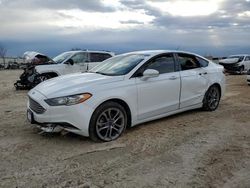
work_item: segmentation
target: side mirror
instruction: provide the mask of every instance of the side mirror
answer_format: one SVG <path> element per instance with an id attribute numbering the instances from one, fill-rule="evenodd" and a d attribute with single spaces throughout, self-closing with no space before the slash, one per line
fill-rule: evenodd
<path id="1" fill-rule="evenodd" d="M 159 71 L 152 69 L 148 69 L 144 71 L 143 74 L 142 80 L 144 80 L 144 81 L 150 78 L 158 77 L 159 75 Z"/>
<path id="2" fill-rule="evenodd" d="M 65 63 L 65 64 L 74 65 L 74 61 L 72 59 L 68 59 Z"/>

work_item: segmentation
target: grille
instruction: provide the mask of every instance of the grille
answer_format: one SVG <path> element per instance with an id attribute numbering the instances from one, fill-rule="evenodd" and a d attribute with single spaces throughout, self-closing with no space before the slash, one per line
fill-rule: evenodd
<path id="1" fill-rule="evenodd" d="M 31 109 L 32 110 L 38 114 L 41 114 L 45 112 L 47 110 L 45 109 L 37 102 L 31 98 L 29 96 L 29 106 Z"/>
<path id="2" fill-rule="evenodd" d="M 225 66 L 223 67 L 228 70 L 237 71 L 240 67 L 236 64 L 238 63 L 231 64 L 227 64 L 219 63 L 223 66 Z"/>

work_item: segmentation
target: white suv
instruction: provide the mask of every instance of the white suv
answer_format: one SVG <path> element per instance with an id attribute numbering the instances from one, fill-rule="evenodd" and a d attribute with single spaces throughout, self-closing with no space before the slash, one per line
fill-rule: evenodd
<path id="1" fill-rule="evenodd" d="M 61 54 L 53 58 L 54 64 L 39 65 L 35 67 L 35 71 L 37 74 L 40 81 L 42 81 L 55 77 L 62 75 L 73 73 L 81 72 L 85 72 L 92 68 L 101 62 L 109 58 L 114 56 L 114 53 L 110 52 L 102 51 L 69 51 Z"/>

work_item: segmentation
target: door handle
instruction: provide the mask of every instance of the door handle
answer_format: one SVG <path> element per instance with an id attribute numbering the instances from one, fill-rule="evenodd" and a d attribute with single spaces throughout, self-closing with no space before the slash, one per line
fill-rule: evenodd
<path id="1" fill-rule="evenodd" d="M 168 79 L 170 80 L 176 80 L 178 78 L 175 76 L 173 76 Z"/>
<path id="2" fill-rule="evenodd" d="M 202 72 L 204 73 L 199 73 L 199 75 L 207 75 L 209 73 L 206 72 Z"/>

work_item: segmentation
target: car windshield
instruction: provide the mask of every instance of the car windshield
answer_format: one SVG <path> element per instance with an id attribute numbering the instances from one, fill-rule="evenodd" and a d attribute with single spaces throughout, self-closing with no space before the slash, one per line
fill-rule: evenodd
<path id="1" fill-rule="evenodd" d="M 227 58 L 230 59 L 239 59 L 241 62 L 244 58 L 244 56 L 231 56 Z"/>
<path id="2" fill-rule="evenodd" d="M 88 72 L 91 72 L 106 75 L 115 76 L 124 75 L 128 73 L 141 62 L 145 59 L 146 55 L 142 54 L 124 54 L 126 55 L 122 55 L 116 56 L 105 61 L 95 67 Z"/>
<path id="3" fill-rule="evenodd" d="M 73 53 L 74 52 L 65 52 L 53 58 L 53 61 L 58 64 L 62 63 L 63 62 L 70 57 Z"/>

